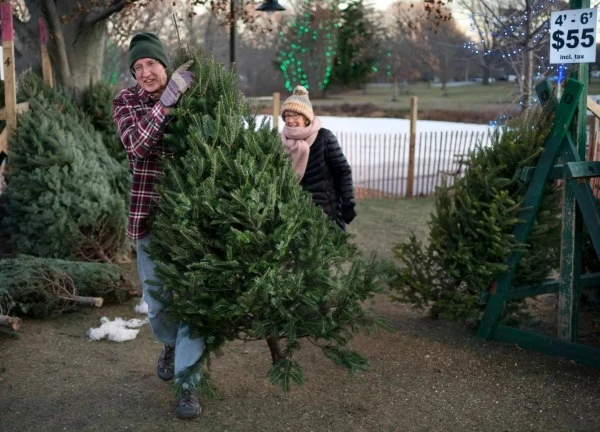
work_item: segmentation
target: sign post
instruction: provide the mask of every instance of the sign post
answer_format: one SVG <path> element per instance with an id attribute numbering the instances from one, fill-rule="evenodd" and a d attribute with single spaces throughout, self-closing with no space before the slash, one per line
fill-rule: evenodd
<path id="1" fill-rule="evenodd" d="M 578 112 L 575 122 L 576 127 L 573 144 L 579 158 L 585 161 L 587 138 L 586 134 L 587 118 L 587 87 L 588 63 L 596 61 L 596 40 L 597 12 L 595 8 L 589 8 L 589 1 L 571 1 L 573 9 L 552 12 L 550 24 L 550 64 L 579 64 L 570 75 L 583 83 L 583 92 L 578 104 Z M 581 292 L 581 255 L 583 232 L 583 220 L 581 210 L 578 206 L 575 188 L 577 180 L 564 175 L 563 199 L 560 280 L 558 294 L 558 319 L 557 326 L 559 339 L 576 343 L 578 336 L 579 306 Z"/>
<path id="2" fill-rule="evenodd" d="M 16 103 L 16 86 L 14 56 L 14 43 L 13 26 L 12 7 L 10 3 L 0 3 L 0 14 L 2 38 L 4 79 L 5 94 L 6 125 L 8 136 L 16 127 L 17 118 Z"/>
<path id="3" fill-rule="evenodd" d="M 595 8 L 590 8 L 586 9 L 577 9 L 551 12 L 550 32 L 551 36 L 550 63 L 554 64 L 577 63 L 591 63 L 595 62 L 596 56 L 596 29 L 597 17 Z"/>

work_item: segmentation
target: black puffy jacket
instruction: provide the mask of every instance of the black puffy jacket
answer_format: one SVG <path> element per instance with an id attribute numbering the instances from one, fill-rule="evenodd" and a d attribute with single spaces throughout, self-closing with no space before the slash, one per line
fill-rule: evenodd
<path id="1" fill-rule="evenodd" d="M 306 169 L 300 184 L 304 190 L 310 192 L 314 203 L 323 208 L 324 212 L 345 231 L 345 223 L 350 223 L 354 214 L 354 192 L 351 169 L 334 134 L 329 129 L 321 128 L 314 142 L 311 146 Z"/>

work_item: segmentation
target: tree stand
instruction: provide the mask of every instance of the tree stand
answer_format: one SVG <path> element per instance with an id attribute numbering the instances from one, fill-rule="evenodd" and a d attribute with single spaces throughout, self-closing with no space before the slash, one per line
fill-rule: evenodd
<path id="1" fill-rule="evenodd" d="M 499 340 L 553 355 L 562 356 L 595 367 L 600 367 L 600 349 L 587 346 L 577 343 L 579 314 L 578 308 L 582 287 L 600 287 L 600 273 L 581 275 L 581 251 L 583 222 L 587 227 L 596 253 L 600 258 L 600 217 L 589 181 L 593 177 L 600 177 L 600 162 L 588 162 L 584 161 L 586 138 L 586 107 L 585 83 L 572 79 L 568 79 L 561 100 L 557 101 L 549 82 L 544 82 L 536 86 L 536 91 L 542 105 L 550 104 L 556 112 L 553 126 L 536 167 L 522 170 L 521 179 L 530 182 L 519 217 L 523 222 L 516 225 L 512 233 L 519 242 L 526 244 L 541 203 L 548 181 L 562 179 L 564 191 L 563 204 L 560 278 L 534 287 L 510 287 L 522 252 L 512 252 L 507 263 L 509 270 L 491 286 L 484 313 L 476 335 L 482 338 Z M 519 299 L 547 293 L 559 293 L 558 337 L 550 337 L 503 325 L 498 323 L 505 301 Z M 579 119 L 573 138 L 571 125 L 577 110 Z M 562 164 L 554 165 L 559 156 Z"/>

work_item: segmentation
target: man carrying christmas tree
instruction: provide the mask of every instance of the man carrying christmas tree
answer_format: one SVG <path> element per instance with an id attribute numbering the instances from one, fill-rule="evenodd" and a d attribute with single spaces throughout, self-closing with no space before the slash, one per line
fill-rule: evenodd
<path id="1" fill-rule="evenodd" d="M 164 311 L 164 304 L 151 295 L 152 291 L 159 291 L 160 287 L 149 283 L 158 279 L 155 275 L 155 264 L 144 248 L 151 240 L 149 216 L 157 204 L 158 195 L 154 188 L 162 174 L 161 159 L 169 154 L 163 143 L 163 134 L 171 119 L 170 110 L 193 83 L 193 75 L 188 69 L 191 62 L 184 64 L 169 77 L 167 73 L 168 59 L 163 45 L 156 35 L 146 32 L 135 34 L 130 43 L 129 50 L 129 62 L 130 70 L 137 83 L 121 91 L 113 100 L 113 119 L 126 150 L 133 176 L 130 193 L 130 204 L 127 234 L 129 238 L 136 241 L 138 272 L 142 283 L 144 299 L 148 305 L 148 316 L 153 333 L 164 345 L 158 360 L 157 373 L 162 380 L 171 380 L 175 378 L 176 388 L 180 389 L 177 410 L 179 418 L 194 418 L 202 411 L 195 392 L 200 378 L 199 367 L 204 348 L 204 338 L 191 338 L 188 326 L 168 321 Z"/>

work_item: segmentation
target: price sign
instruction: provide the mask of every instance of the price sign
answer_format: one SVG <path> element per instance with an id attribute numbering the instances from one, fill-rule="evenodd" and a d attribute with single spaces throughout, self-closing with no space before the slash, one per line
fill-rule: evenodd
<path id="1" fill-rule="evenodd" d="M 596 52 L 596 33 L 597 15 L 595 7 L 587 9 L 581 9 L 560 11 L 552 12 L 550 26 L 550 64 L 567 63 L 591 63 L 595 62 Z"/>

